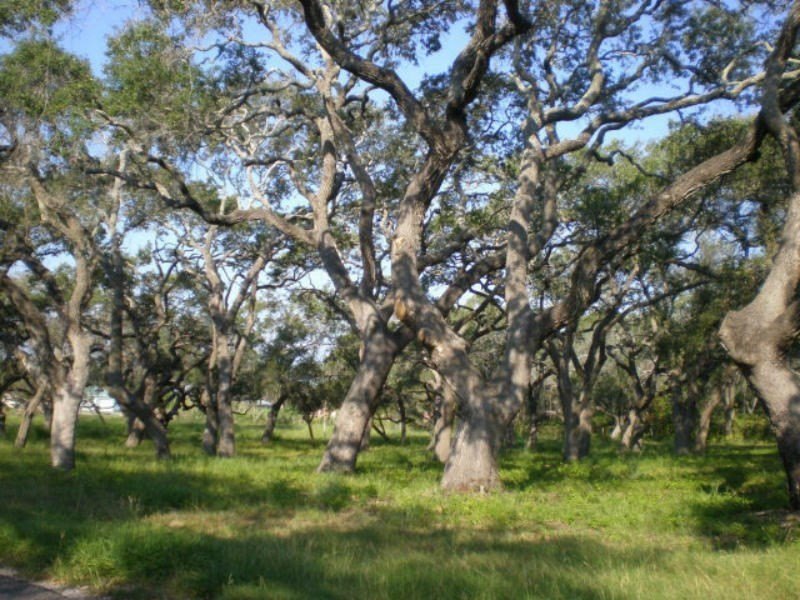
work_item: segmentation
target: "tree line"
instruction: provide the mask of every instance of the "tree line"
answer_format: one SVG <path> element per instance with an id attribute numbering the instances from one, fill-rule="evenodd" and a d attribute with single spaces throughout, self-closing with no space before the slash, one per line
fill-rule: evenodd
<path id="1" fill-rule="evenodd" d="M 222 457 L 235 454 L 235 399 L 271 396 L 273 417 L 285 401 L 309 417 L 322 405 L 338 406 L 335 426 L 318 470 L 352 472 L 378 411 L 391 402 L 403 423 L 415 412 L 434 421 L 431 448 L 444 464 L 442 486 L 449 490 L 489 490 L 501 485 L 497 459 L 508 433 L 525 414 L 530 437 L 550 411 L 563 420 L 565 461 L 586 457 L 597 418 L 608 419 L 624 448 L 638 448 L 661 402 L 670 405 L 676 451 L 703 447 L 714 408 L 749 407 L 747 387 L 766 414 L 786 471 L 790 506 L 800 508 L 800 384 L 793 369 L 800 264 L 799 143 L 794 112 L 800 92 L 796 47 L 800 2 L 668 2 L 661 0 L 388 2 L 152 1 L 108 40 L 102 75 L 60 47 L 51 27 L 75 8 L 65 1 L 19 0 L 0 12 L 0 31 L 9 48 L 0 58 L 0 272 L 4 389 L 27 389 L 26 420 L 41 406 L 49 407 L 52 466 L 74 467 L 75 425 L 87 382 L 101 380 L 131 420 L 129 444 L 150 438 L 159 456 L 169 456 L 168 421 L 183 409 L 198 408 L 205 414 L 203 448 Z M 633 141 L 642 128 L 655 130 L 668 119 L 669 129 L 644 144 Z M 559 398 L 554 412 L 540 406 L 545 387 Z"/>

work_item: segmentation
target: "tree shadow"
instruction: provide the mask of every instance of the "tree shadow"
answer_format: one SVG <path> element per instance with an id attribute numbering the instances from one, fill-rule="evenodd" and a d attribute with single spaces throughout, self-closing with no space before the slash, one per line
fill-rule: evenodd
<path id="1" fill-rule="evenodd" d="M 784 480 L 774 453 L 761 446 L 749 445 L 713 447 L 706 456 L 696 458 L 700 492 L 704 494 L 702 502 L 695 502 L 690 508 L 696 523 L 696 532 L 718 550 L 732 550 L 743 547 L 754 548 L 764 548 L 800 538 L 800 518 L 786 509 L 787 499 Z"/>

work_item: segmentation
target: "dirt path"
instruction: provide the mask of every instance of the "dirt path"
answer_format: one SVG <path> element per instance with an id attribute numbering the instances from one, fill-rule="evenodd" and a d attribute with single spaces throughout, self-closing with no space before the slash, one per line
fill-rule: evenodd
<path id="1" fill-rule="evenodd" d="M 76 600 L 101 600 L 97 597 L 88 595 L 84 590 L 70 588 L 59 588 L 45 582 L 38 582 L 34 583 L 20 578 L 16 572 L 10 569 L 0 568 L 0 600 L 63 600 L 67 599 Z"/>

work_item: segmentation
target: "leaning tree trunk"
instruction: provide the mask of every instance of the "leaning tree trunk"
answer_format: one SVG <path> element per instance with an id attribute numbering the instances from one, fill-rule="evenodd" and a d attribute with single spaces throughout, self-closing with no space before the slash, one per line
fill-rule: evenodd
<path id="1" fill-rule="evenodd" d="M 744 308 L 727 314 L 720 328 L 720 337 L 728 353 L 737 364 L 763 404 L 776 438 L 786 475 L 790 506 L 795 510 L 800 510 L 800 378 L 789 363 L 788 352 L 795 339 L 799 321 L 797 294 L 800 281 L 800 141 L 796 130 L 783 116 L 780 104 L 781 79 L 794 46 L 800 21 L 800 3 L 795 2 L 779 39 L 767 63 L 760 118 L 769 132 L 780 143 L 792 187 L 781 243 L 765 281 L 755 298 Z"/>
<path id="2" fill-rule="evenodd" d="M 24 448 L 27 443 L 33 418 L 45 394 L 46 386 L 39 384 L 34 395 L 27 404 L 18 429 L 15 441 L 15 447 L 20 448 Z"/>
<path id="3" fill-rule="evenodd" d="M 338 413 L 332 436 L 327 445 L 317 472 L 354 472 L 358 455 L 372 415 L 376 407 L 380 392 L 401 346 L 381 324 L 376 326 L 364 342 L 364 349 L 358 369 Z"/>
<path id="4" fill-rule="evenodd" d="M 700 412 L 697 430 L 695 437 L 694 447 L 694 451 L 698 453 L 705 453 L 707 446 L 707 441 L 710 430 L 712 418 L 714 410 L 718 407 L 722 400 L 722 394 L 718 387 L 714 387 L 711 391 L 710 395 L 707 399 L 705 404 Z"/>
<path id="5" fill-rule="evenodd" d="M 267 421 L 261 439 L 261 444 L 267 444 L 272 441 L 279 413 L 287 398 L 285 395 L 281 394 L 277 400 L 271 405 L 267 417 Z"/>

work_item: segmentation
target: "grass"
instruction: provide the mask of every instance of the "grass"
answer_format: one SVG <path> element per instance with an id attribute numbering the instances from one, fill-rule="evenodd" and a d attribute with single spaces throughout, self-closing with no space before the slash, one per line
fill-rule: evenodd
<path id="1" fill-rule="evenodd" d="M 242 422 L 238 430 L 239 457 L 225 461 L 201 456 L 198 424 L 187 420 L 171 426 L 175 459 L 157 463 L 148 444 L 132 451 L 122 447 L 123 422 L 83 417 L 80 425 L 78 467 L 74 473 L 55 473 L 49 468 L 45 433 L 38 429 L 26 451 L 13 449 L 14 419 L 10 419 L 9 439 L 0 440 L 0 562 L 33 577 L 50 577 L 69 584 L 82 584 L 119 598 L 438 598 L 709 598 L 797 598 L 800 567 L 800 520 L 786 511 L 780 464 L 772 444 L 743 442 L 712 446 L 706 457 L 672 458 L 666 446 L 651 443 L 642 455 L 620 456 L 612 445 L 597 440 L 590 460 L 573 466 L 559 462 L 557 430 L 548 430 L 537 453 L 514 449 L 502 456 L 505 491 L 487 495 L 445 495 L 437 487 L 442 468 L 425 453 L 425 433 L 413 434 L 407 446 L 375 440 L 372 449 L 361 457 L 357 476 L 312 475 L 325 442 L 308 440 L 304 424 L 282 429 L 271 447 L 259 445 L 260 425 Z"/>

